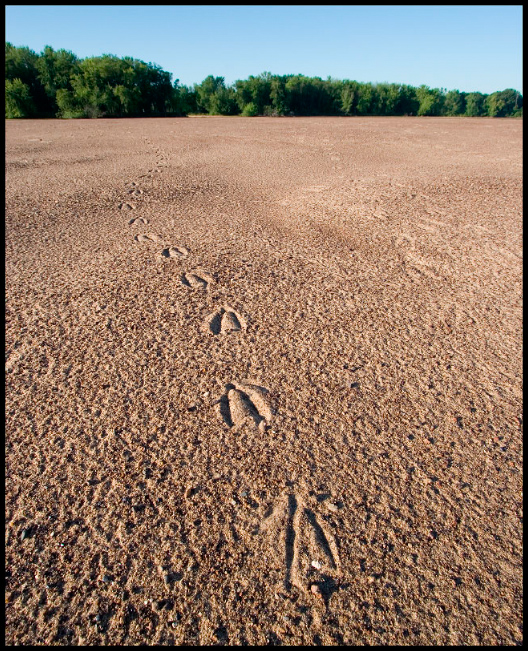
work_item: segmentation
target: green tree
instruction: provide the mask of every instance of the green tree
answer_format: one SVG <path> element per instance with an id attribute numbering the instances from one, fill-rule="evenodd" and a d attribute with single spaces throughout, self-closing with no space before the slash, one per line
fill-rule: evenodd
<path id="1" fill-rule="evenodd" d="M 451 90 L 445 95 L 443 111 L 443 114 L 449 116 L 464 115 L 466 110 L 466 94 L 462 93 L 457 90 Z"/>
<path id="2" fill-rule="evenodd" d="M 170 114 L 174 109 L 174 89 L 171 83 L 171 75 L 158 66 L 127 57 L 121 59 L 113 55 L 103 55 L 99 57 L 89 57 L 80 62 L 78 73 L 72 75 L 70 82 L 73 90 L 61 89 L 57 92 L 57 103 L 61 117 L 98 117 L 157 116 Z"/>
<path id="3" fill-rule="evenodd" d="M 59 89 L 56 94 L 57 113 L 57 117 L 68 119 L 69 118 L 80 118 L 85 117 L 84 110 L 78 97 L 76 97 L 73 90 L 69 91 L 65 89 Z"/>
<path id="4" fill-rule="evenodd" d="M 247 117 L 253 117 L 258 115 L 258 109 L 256 105 L 254 103 L 250 102 L 244 106 L 244 108 L 242 112 L 242 116 Z"/>
<path id="5" fill-rule="evenodd" d="M 344 80 L 336 83 L 335 86 L 338 96 L 338 100 L 339 112 L 344 115 L 356 115 L 357 103 L 359 96 L 359 83 L 355 81 Z"/>
<path id="6" fill-rule="evenodd" d="M 289 113 L 296 115 L 329 115 L 336 112 L 334 105 L 334 99 L 329 90 L 327 83 L 318 77 L 309 78 L 303 75 L 289 76 L 284 86 L 285 90 L 284 104 Z"/>
<path id="7" fill-rule="evenodd" d="M 39 78 L 39 72 L 37 64 L 39 57 L 35 52 L 27 47 L 17 47 L 6 41 L 5 48 L 5 79 L 13 82 L 16 78 L 28 87 L 32 102 L 33 110 L 32 117 L 47 116 L 51 114 L 51 107 L 49 99 Z M 21 86 L 16 85 L 21 93 Z"/>
<path id="8" fill-rule="evenodd" d="M 199 84 L 195 84 L 194 88 L 196 95 L 197 111 L 200 113 L 212 114 L 217 107 L 212 105 L 213 97 L 220 88 L 225 88 L 225 77 L 216 77 L 209 75 Z"/>
<path id="9" fill-rule="evenodd" d="M 55 51 L 50 46 L 46 46 L 36 62 L 36 67 L 38 71 L 38 79 L 44 88 L 49 101 L 49 110 L 56 116 L 58 109 L 56 99 L 57 91 L 63 89 L 72 91 L 71 80 L 72 76 L 79 71 L 79 61 L 76 55 L 63 49 Z"/>
<path id="10" fill-rule="evenodd" d="M 418 115 L 423 116 L 436 116 L 441 114 L 443 103 L 443 96 L 440 90 L 436 88 L 431 90 L 427 85 L 422 85 L 416 89 L 416 96 L 419 102 Z"/>
<path id="11" fill-rule="evenodd" d="M 32 117 L 37 113 L 31 95 L 29 86 L 17 78 L 12 80 L 8 79 L 5 80 L 5 118 L 25 118 Z"/>
<path id="12" fill-rule="evenodd" d="M 486 101 L 489 117 L 508 117 L 513 116 L 518 109 L 522 108 L 522 97 L 518 92 L 513 89 L 507 89 L 503 91 L 497 91 L 488 96 Z"/>
<path id="13" fill-rule="evenodd" d="M 169 114 L 173 116 L 184 116 L 193 110 L 193 106 L 188 87 L 184 85 L 180 86 L 178 78 L 176 79 L 173 85 L 173 90 Z"/>
<path id="14" fill-rule="evenodd" d="M 180 115 L 186 115 L 189 113 L 197 113 L 197 98 L 196 93 L 191 86 L 181 85 L 178 89 L 178 100 L 181 112 Z"/>
<path id="15" fill-rule="evenodd" d="M 372 84 L 368 83 L 360 83 L 358 90 L 358 98 L 357 105 L 356 109 L 357 115 L 369 115 L 371 111 L 371 106 L 373 101 L 374 93 Z"/>
<path id="16" fill-rule="evenodd" d="M 226 87 L 224 77 L 216 77 L 209 75 L 199 85 L 195 85 L 194 89 L 196 93 L 196 102 L 198 112 L 213 115 L 234 115 L 238 113 L 239 107 L 237 103 L 235 91 L 234 87 Z"/>
<path id="17" fill-rule="evenodd" d="M 274 75 L 270 82 L 270 101 L 272 110 L 276 116 L 285 116 L 289 111 L 287 99 L 286 82 L 289 76 L 282 76 Z"/>
<path id="18" fill-rule="evenodd" d="M 373 86 L 372 93 L 372 98 L 370 106 L 370 114 L 375 115 L 394 115 L 397 105 L 399 97 L 399 87 L 395 84 L 380 83 Z"/>
<path id="19" fill-rule="evenodd" d="M 398 99 L 395 106 L 395 115 L 417 115 L 420 104 L 416 94 L 416 89 L 409 85 L 401 84 L 398 89 Z"/>
<path id="20" fill-rule="evenodd" d="M 471 92 L 466 94 L 466 108 L 465 115 L 471 117 L 477 117 L 487 115 L 486 98 L 487 96 L 479 92 Z"/>
<path id="21" fill-rule="evenodd" d="M 218 88 L 211 98 L 210 103 L 210 113 L 213 115 L 236 115 L 238 112 L 238 107 L 235 95 L 235 90 L 231 87 L 227 87 L 223 86 L 223 87 Z"/>
<path id="22" fill-rule="evenodd" d="M 246 80 L 239 80 L 235 81 L 236 98 L 239 109 L 243 111 L 244 107 L 250 103 L 255 106 L 258 114 L 263 114 L 265 106 L 269 106 L 272 102 L 271 97 L 272 74 L 268 72 L 264 72 L 257 76 L 251 76 Z"/>
<path id="23" fill-rule="evenodd" d="M 490 117 L 501 117 L 503 113 L 504 107 L 504 103 L 498 91 L 489 95 L 486 99 L 486 104 L 487 112 Z"/>

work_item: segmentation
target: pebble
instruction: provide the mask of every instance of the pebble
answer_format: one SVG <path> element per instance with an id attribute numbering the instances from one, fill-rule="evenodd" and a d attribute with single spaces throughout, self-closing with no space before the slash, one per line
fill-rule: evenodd
<path id="1" fill-rule="evenodd" d="M 318 570 L 320 570 L 322 566 L 321 563 L 316 560 L 313 560 L 311 563 L 312 567 L 313 567 Z"/>
<path id="2" fill-rule="evenodd" d="M 30 529 L 28 528 L 24 529 L 23 529 L 20 536 L 21 541 L 22 541 L 30 537 Z"/>
<path id="3" fill-rule="evenodd" d="M 310 589 L 313 594 L 317 596 L 321 596 L 321 591 L 318 585 L 316 584 L 312 584 Z"/>
<path id="4" fill-rule="evenodd" d="M 329 510 L 333 512 L 338 512 L 339 508 L 336 504 L 331 502 L 327 502 L 326 505 Z"/>

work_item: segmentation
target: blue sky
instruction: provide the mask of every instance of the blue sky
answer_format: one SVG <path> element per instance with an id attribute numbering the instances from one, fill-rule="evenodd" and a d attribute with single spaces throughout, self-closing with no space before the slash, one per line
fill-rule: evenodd
<path id="1" fill-rule="evenodd" d="M 522 90 L 522 5 L 494 6 L 341 6 L 286 5 L 210 6 L 161 5 L 99 6 L 10 6 L 6 8 L 6 40 L 18 46 L 27 46 L 39 53 L 45 45 L 70 50 L 82 58 L 106 53 L 133 57 L 160 65 L 183 84 L 200 83 L 207 75 L 224 76 L 227 83 L 266 71 L 278 74 L 296 74 L 371 82 L 390 82 L 488 93 L 507 88 Z"/>

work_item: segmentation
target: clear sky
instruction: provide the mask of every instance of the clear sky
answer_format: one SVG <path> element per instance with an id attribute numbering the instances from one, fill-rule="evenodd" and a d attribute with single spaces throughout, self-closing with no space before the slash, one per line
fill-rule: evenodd
<path id="1" fill-rule="evenodd" d="M 81 58 L 106 54 L 129 56 L 159 65 L 184 84 L 200 83 L 207 75 L 224 76 L 227 84 L 266 71 L 276 74 L 296 74 L 371 82 L 390 82 L 489 93 L 511 87 L 522 92 L 522 5 L 396 6 L 231 5 L 73 6 L 8 6 L 6 10 L 6 40 L 17 46 L 27 46 L 39 53 L 47 45 L 72 51 Z"/>

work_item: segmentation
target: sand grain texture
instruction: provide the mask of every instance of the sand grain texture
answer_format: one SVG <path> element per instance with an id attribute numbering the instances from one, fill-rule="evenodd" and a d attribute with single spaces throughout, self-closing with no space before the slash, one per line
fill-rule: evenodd
<path id="1" fill-rule="evenodd" d="M 47 645 L 304 644 L 510 645 L 522 643 L 522 414 L 521 325 L 522 120 L 407 118 L 190 119 L 6 121 L 6 643 Z"/>

